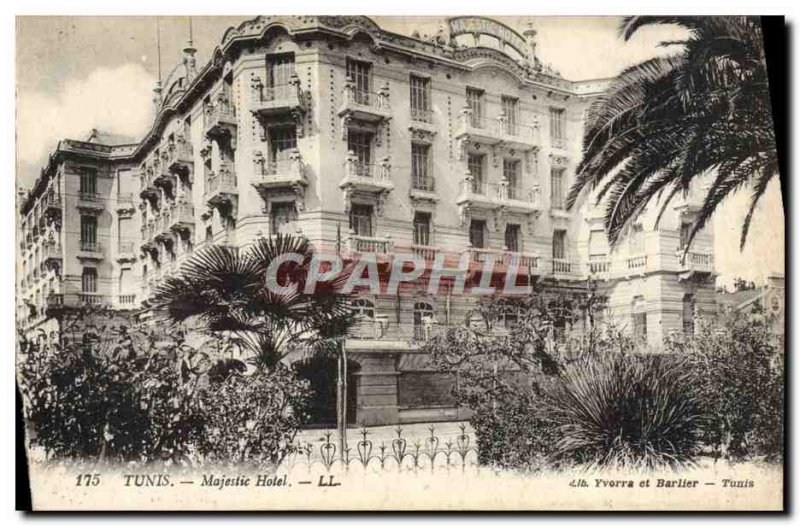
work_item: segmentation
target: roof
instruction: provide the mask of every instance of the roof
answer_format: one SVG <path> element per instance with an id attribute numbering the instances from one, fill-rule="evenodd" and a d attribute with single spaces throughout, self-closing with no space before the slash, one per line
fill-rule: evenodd
<path id="1" fill-rule="evenodd" d="M 743 308 L 764 296 L 767 290 L 768 289 L 764 286 L 753 289 L 737 291 L 730 293 L 721 293 L 717 295 L 717 301 L 721 306 L 738 310 Z"/>
<path id="2" fill-rule="evenodd" d="M 96 129 L 91 130 L 85 142 L 94 143 L 110 146 L 114 146 L 134 144 L 139 143 L 136 139 L 132 137 L 119 134 L 115 134 Z"/>

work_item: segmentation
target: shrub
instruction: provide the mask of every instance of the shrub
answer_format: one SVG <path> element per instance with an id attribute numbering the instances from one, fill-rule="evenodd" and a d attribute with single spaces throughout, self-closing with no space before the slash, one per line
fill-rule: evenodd
<path id="1" fill-rule="evenodd" d="M 694 371 L 704 410 L 709 416 L 709 423 L 705 437 L 705 443 L 718 454 L 732 460 L 761 455 L 768 460 L 779 460 L 783 455 L 784 374 L 776 337 L 770 331 L 771 319 L 757 306 L 753 312 L 731 314 L 719 319 L 704 321 L 694 337 L 685 342 L 671 341 L 669 347 L 683 352 Z"/>
<path id="2" fill-rule="evenodd" d="M 601 353 L 566 366 L 548 396 L 558 437 L 554 446 L 554 457 L 588 465 L 646 468 L 665 466 L 674 468 L 691 463 L 700 450 L 704 419 L 694 386 L 695 378 L 681 362 L 669 357 L 650 355 L 627 355 L 619 353 Z"/>
<path id="3" fill-rule="evenodd" d="M 279 462 L 287 452 L 296 432 L 304 420 L 308 386 L 284 366 L 257 370 L 251 375 L 245 375 L 241 363 L 234 360 L 216 360 L 176 340 L 158 343 L 146 334 L 136 338 L 126 327 L 106 328 L 90 344 L 76 343 L 38 345 L 27 342 L 19 363 L 19 378 L 31 445 L 43 448 L 50 459 L 104 459 L 129 462 L 194 462 L 200 454 L 213 462 L 234 462 L 246 460 L 262 464 Z"/>
<path id="4" fill-rule="evenodd" d="M 205 460 L 230 463 L 246 462 L 257 465 L 278 465 L 292 449 L 292 445 L 296 432 L 306 422 L 308 411 L 307 402 L 311 395 L 309 383 L 300 379 L 286 366 L 279 364 L 272 369 L 259 369 L 247 377 L 237 369 L 231 369 L 230 374 L 224 380 L 212 383 L 201 394 L 202 404 L 206 409 L 206 431 L 199 442 L 199 451 Z"/>

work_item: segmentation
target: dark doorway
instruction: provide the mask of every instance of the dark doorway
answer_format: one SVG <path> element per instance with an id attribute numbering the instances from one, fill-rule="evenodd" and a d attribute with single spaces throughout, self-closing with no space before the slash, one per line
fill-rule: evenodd
<path id="1" fill-rule="evenodd" d="M 337 417 L 336 413 L 337 373 L 337 359 L 323 356 L 317 356 L 293 364 L 293 368 L 300 377 L 308 380 L 311 384 L 312 394 L 309 427 L 335 427 Z M 360 369 L 358 363 L 348 359 L 347 366 L 348 377 L 347 384 L 347 419 L 348 425 L 355 425 L 357 408 L 357 383 L 359 377 L 355 375 Z"/>

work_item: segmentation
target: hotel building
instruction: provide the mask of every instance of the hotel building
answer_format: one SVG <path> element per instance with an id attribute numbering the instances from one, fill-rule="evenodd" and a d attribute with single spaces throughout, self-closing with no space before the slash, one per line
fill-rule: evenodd
<path id="1" fill-rule="evenodd" d="M 656 228 L 654 210 L 646 211 L 614 251 L 609 250 L 602 224 L 602 213 L 588 196 L 570 211 L 564 201 L 581 154 L 583 123 L 589 106 L 608 85 L 609 79 L 573 81 L 564 79 L 537 56 L 536 31 L 529 27 L 520 32 L 485 17 L 455 17 L 433 37 L 389 33 L 364 16 L 260 16 L 227 30 L 209 62 L 199 69 L 190 41 L 180 62 L 155 90 L 155 117 L 149 133 L 135 144 L 124 144 L 95 132 L 86 141 L 62 140 L 32 191 L 22 200 L 20 223 L 19 318 L 22 329 L 47 334 L 52 310 L 97 301 L 118 309 L 141 309 L 157 283 L 206 243 L 240 246 L 277 232 L 302 233 L 319 249 L 349 254 L 410 252 L 432 260 L 440 252 L 457 256 L 467 252 L 477 265 L 491 252 L 501 263 L 518 254 L 523 272 L 551 289 L 581 289 L 591 276 L 609 297 L 610 313 L 654 348 L 671 332 L 691 332 L 698 312 L 714 311 L 713 233 L 705 229 L 695 239 L 685 260 L 679 257 L 698 205 L 693 195 L 675 200 Z M 347 342 L 355 422 L 364 425 L 463 418 L 450 399 L 451 376 L 432 371 L 414 341 L 424 337 L 428 323 L 460 323 L 469 315 L 473 300 L 421 292 L 402 295 L 360 295 L 353 300 L 366 321 L 359 334 Z"/>

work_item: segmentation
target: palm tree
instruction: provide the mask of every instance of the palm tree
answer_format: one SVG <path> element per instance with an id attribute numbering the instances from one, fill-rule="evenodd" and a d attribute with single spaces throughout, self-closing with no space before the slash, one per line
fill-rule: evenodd
<path id="1" fill-rule="evenodd" d="M 753 213 L 770 180 L 779 173 L 760 21 L 754 17 L 678 17 L 646 16 L 624 18 L 620 28 L 621 36 L 628 41 L 643 25 L 668 24 L 683 27 L 689 35 L 683 40 L 661 43 L 668 46 L 680 46 L 680 51 L 670 56 L 652 58 L 625 70 L 590 108 L 585 130 L 582 159 L 566 205 L 571 208 L 586 189 L 598 189 L 596 204 L 605 201 L 605 226 L 610 242 L 614 244 L 626 228 L 654 198 L 661 199 L 656 224 L 674 196 L 687 193 L 691 182 L 702 176 L 709 175 L 710 186 L 690 233 L 689 243 L 728 195 L 749 186 L 752 192 L 749 209 L 742 227 L 740 247 L 744 247 Z"/>
<path id="2" fill-rule="evenodd" d="M 346 269 L 328 282 L 319 282 L 312 293 L 306 294 L 304 290 L 315 252 L 306 238 L 280 234 L 272 238 L 257 240 L 254 244 L 241 248 L 214 244 L 197 251 L 181 268 L 178 274 L 163 281 L 156 289 L 152 303 L 155 311 L 163 313 L 167 321 L 175 323 L 191 320 L 210 333 L 227 336 L 232 346 L 250 351 L 249 361 L 257 367 L 271 369 L 292 351 L 335 353 L 340 339 L 345 336 L 355 320 L 348 296 L 338 293 L 350 273 Z M 288 253 L 301 255 L 300 263 L 282 265 L 278 281 L 284 285 L 287 281 L 298 284 L 293 292 L 276 293 L 265 286 L 268 267 L 277 257 Z"/>

